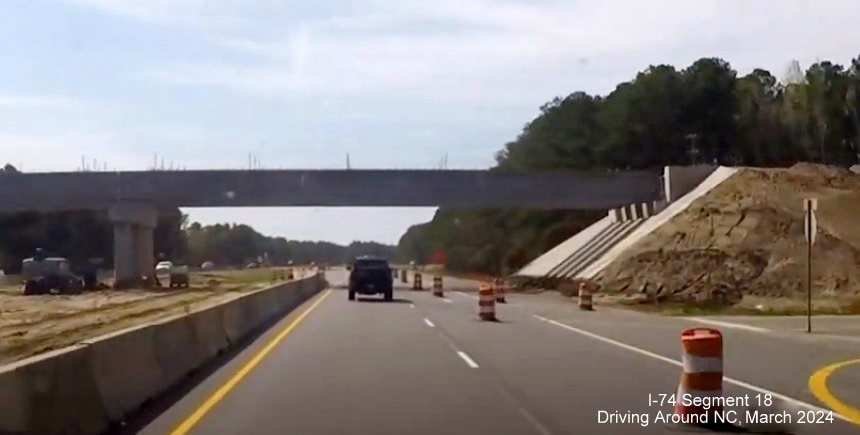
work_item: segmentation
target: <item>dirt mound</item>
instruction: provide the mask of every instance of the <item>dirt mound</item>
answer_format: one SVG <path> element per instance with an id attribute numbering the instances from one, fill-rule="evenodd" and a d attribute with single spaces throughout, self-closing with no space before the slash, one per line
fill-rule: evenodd
<path id="1" fill-rule="evenodd" d="M 636 244 L 607 268 L 599 278 L 605 290 L 643 294 L 652 300 L 737 302 L 743 295 L 798 297 L 805 294 L 806 254 L 803 227 L 803 198 L 818 198 L 818 217 L 819 230 L 813 252 L 813 290 L 819 296 L 860 295 L 860 196 L 860 175 L 843 169 L 811 164 L 799 164 L 787 169 L 742 169 L 707 194 L 693 202 L 689 208 Z"/>

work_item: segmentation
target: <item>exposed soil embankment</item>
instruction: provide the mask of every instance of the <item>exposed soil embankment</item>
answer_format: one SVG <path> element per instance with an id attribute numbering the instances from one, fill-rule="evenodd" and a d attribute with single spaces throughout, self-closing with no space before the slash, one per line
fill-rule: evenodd
<path id="1" fill-rule="evenodd" d="M 818 198 L 817 216 L 819 229 L 813 251 L 813 291 L 816 297 L 850 297 L 860 295 L 860 176 L 847 170 L 808 164 L 799 164 L 789 169 L 742 169 L 714 189 L 697 200 L 686 210 L 636 244 L 608 267 L 598 279 L 605 291 L 642 295 L 644 300 L 710 303 L 734 303 L 749 295 L 785 298 L 801 297 L 805 294 L 806 254 L 803 226 L 803 198 Z"/>

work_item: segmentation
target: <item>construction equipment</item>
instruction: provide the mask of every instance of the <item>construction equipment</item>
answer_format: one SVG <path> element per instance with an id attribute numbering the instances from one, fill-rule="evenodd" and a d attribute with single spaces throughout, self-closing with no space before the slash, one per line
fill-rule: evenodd
<path id="1" fill-rule="evenodd" d="M 182 287 L 188 287 L 190 280 L 189 267 L 184 265 L 176 265 L 169 261 L 161 261 L 156 265 L 155 270 L 159 285 L 166 274 L 169 288 Z"/>
<path id="2" fill-rule="evenodd" d="M 171 268 L 169 278 L 169 287 L 189 287 L 190 279 L 189 269 L 188 266 L 180 265 L 175 265 Z"/>
<path id="3" fill-rule="evenodd" d="M 78 273 L 83 281 L 84 290 L 102 290 L 108 288 L 108 286 L 98 281 L 99 266 L 104 263 L 102 258 L 91 258 L 80 266 Z"/>
<path id="4" fill-rule="evenodd" d="M 72 273 L 68 260 L 63 257 L 44 257 L 36 258 L 32 257 L 22 260 L 23 291 L 24 295 L 67 294 L 81 294 L 84 289 L 84 283 L 82 279 Z"/>

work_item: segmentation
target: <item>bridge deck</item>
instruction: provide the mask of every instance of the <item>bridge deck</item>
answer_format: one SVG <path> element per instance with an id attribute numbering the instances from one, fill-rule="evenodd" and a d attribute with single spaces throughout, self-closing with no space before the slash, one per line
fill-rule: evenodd
<path id="1" fill-rule="evenodd" d="M 42 211 L 104 208 L 117 201 L 140 200 L 163 206 L 199 207 L 305 206 L 436 206 L 459 207 L 517 207 L 555 209 L 607 209 L 631 203 L 656 200 L 661 190 L 659 175 L 653 172 L 639 171 L 600 173 L 502 173 L 479 170 L 207 170 L 201 171 L 74 172 L 62 173 L 0 174 L 0 211 Z"/>

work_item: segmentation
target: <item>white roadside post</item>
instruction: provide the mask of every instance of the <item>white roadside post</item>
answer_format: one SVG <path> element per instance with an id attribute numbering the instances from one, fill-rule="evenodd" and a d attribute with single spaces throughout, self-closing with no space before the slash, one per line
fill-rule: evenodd
<path id="1" fill-rule="evenodd" d="M 817 209 L 817 199 L 813 198 L 808 198 L 803 201 L 805 215 L 804 222 L 804 233 L 806 241 L 807 255 L 807 308 L 807 332 L 811 333 L 812 328 L 811 324 L 812 310 L 812 270 L 811 266 L 812 256 L 812 247 L 815 243 L 817 231 L 817 221 L 815 212 Z"/>

